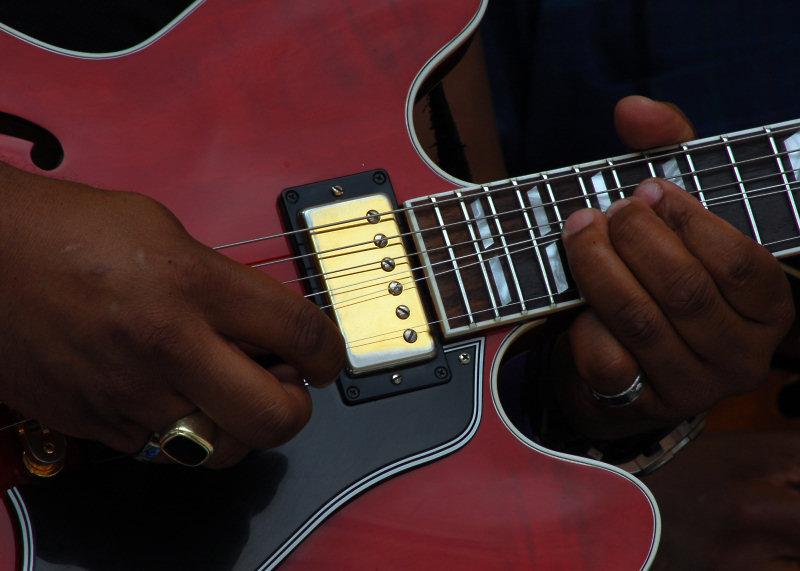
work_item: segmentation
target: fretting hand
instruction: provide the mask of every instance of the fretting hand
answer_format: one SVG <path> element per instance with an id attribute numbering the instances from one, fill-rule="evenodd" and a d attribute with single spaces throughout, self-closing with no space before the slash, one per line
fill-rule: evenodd
<path id="1" fill-rule="evenodd" d="M 788 284 L 776 260 L 766 250 L 702 207 L 696 199 L 671 182 L 654 179 L 641 183 L 631 198 L 615 202 L 605 214 L 589 209 L 574 213 L 566 222 L 563 237 L 571 271 L 588 305 L 558 344 L 553 365 L 561 405 L 579 431 L 596 438 L 614 438 L 672 424 L 706 410 L 725 397 L 747 392 L 759 386 L 766 376 L 772 354 L 793 320 L 794 312 Z M 693 138 L 692 126 L 675 107 L 640 97 L 629 97 L 618 103 L 615 118 L 620 138 L 632 147 L 643 148 L 680 142 Z M 627 406 L 608 406 L 593 393 L 633 399 Z M 641 393 L 627 392 L 639 374 L 644 373 Z"/>

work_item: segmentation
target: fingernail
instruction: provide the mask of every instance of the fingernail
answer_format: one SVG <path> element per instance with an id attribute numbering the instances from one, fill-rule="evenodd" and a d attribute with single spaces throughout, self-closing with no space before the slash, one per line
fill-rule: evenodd
<path id="1" fill-rule="evenodd" d="M 617 212 L 625 207 L 631 203 L 627 198 L 623 198 L 612 203 L 607 209 L 605 213 L 608 218 L 610 218 Z"/>
<path id="2" fill-rule="evenodd" d="M 564 224 L 563 234 L 575 234 L 579 232 L 594 221 L 595 215 L 595 211 L 591 209 L 582 209 L 570 215 Z"/>
<path id="3" fill-rule="evenodd" d="M 654 206 L 660 201 L 663 195 L 663 189 L 657 181 L 653 180 L 648 180 L 641 183 L 634 192 L 634 195 L 643 200 L 652 208 Z"/>

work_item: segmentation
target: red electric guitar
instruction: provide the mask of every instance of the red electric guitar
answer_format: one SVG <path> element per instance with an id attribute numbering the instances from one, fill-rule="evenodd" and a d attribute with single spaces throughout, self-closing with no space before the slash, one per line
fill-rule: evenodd
<path id="1" fill-rule="evenodd" d="M 779 253 L 798 247 L 793 130 L 787 126 L 698 143 L 655 155 L 627 157 L 469 189 L 436 168 L 421 150 L 411 122 L 411 106 L 430 73 L 469 39 L 485 9 L 485 0 L 365 0 L 225 3 L 197 1 L 151 41 L 126 52 L 98 55 L 65 52 L 12 33 L 0 33 L 0 111 L 32 123 L 63 147 L 63 161 L 39 162 L 55 177 L 146 193 L 168 206 L 196 238 L 211 246 L 243 243 L 224 252 L 249 265 L 295 257 L 302 263 L 267 265 L 267 270 L 286 282 L 305 272 L 312 291 L 334 289 L 307 260 L 331 248 L 301 227 L 320 225 L 332 205 L 349 227 L 397 224 L 384 238 L 405 253 L 386 262 L 381 238 L 371 231 L 364 243 L 375 251 L 381 293 L 365 297 L 387 299 L 417 283 L 426 322 L 403 321 L 404 311 L 397 309 L 388 350 L 360 352 L 381 331 L 347 330 L 353 368 L 328 389 L 313 392 L 315 415 L 299 436 L 281 448 L 257 454 L 233 469 L 218 472 L 122 461 L 102 464 L 8 490 L 0 518 L 0 568 L 32 569 L 305 569 L 542 568 L 638 569 L 650 566 L 659 539 L 659 516 L 653 497 L 637 479 L 604 464 L 555 454 L 532 443 L 514 429 L 498 403 L 497 372 L 503 351 L 534 317 L 581 302 L 557 244 L 558 222 L 581 205 L 603 207 L 649 175 L 675 177 L 718 212 Z M 30 144 L 2 136 L 0 157 L 28 170 L 43 172 L 30 158 Z M 783 228 L 781 237 L 760 225 L 751 195 L 757 191 L 772 228 Z M 400 258 L 411 277 L 391 277 Z M 289 238 L 247 241 L 286 230 Z M 733 153 L 749 160 L 732 168 Z M 352 326 L 347 315 L 338 315 L 345 331 Z"/>

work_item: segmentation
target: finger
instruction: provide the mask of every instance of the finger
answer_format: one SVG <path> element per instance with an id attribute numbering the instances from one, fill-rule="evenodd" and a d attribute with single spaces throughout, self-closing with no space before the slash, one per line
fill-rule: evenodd
<path id="1" fill-rule="evenodd" d="M 612 334 L 591 308 L 582 312 L 575 320 L 569 330 L 570 344 L 574 362 L 580 377 L 588 383 L 587 389 L 592 389 L 607 395 L 617 394 L 628 388 L 639 371 L 639 365 L 634 357 Z M 584 390 L 584 395 L 588 401 L 595 400 L 589 390 Z"/>
<path id="2" fill-rule="evenodd" d="M 679 237 L 641 200 L 633 198 L 616 202 L 609 210 L 609 235 L 613 249 L 647 294 L 651 297 L 677 333 L 700 359 L 706 362 L 725 363 L 733 350 L 738 355 L 747 354 L 752 341 L 749 337 L 748 325 L 726 301 L 719 291 L 712 277 L 700 261 L 688 251 Z"/>
<path id="3" fill-rule="evenodd" d="M 634 357 L 651 379 L 655 391 L 660 393 L 663 389 L 677 391 L 681 407 L 692 402 L 701 407 L 708 404 L 709 395 L 692 393 L 703 389 L 696 385 L 673 388 L 664 379 L 694 379 L 697 375 L 697 359 L 669 322 L 665 315 L 618 255 L 610 242 L 606 216 L 595 210 L 585 209 L 572 214 L 565 223 L 563 241 L 573 276 L 583 296 L 612 334 Z M 683 410 L 660 411 L 671 415 L 683 414 Z"/>
<path id="4" fill-rule="evenodd" d="M 742 316 L 757 323 L 790 323 L 793 317 L 793 308 L 788 283 L 778 263 L 767 250 L 741 233 L 725 221 L 706 210 L 699 201 L 676 185 L 660 179 L 653 179 L 638 186 L 634 196 L 641 197 L 679 238 L 685 246 L 700 262 L 706 269 L 729 304 Z"/>
<path id="5" fill-rule="evenodd" d="M 624 144 L 632 149 L 642 150 L 655 147 L 675 144 L 696 138 L 693 126 L 680 109 L 671 103 L 658 102 L 642 96 L 629 96 L 619 101 L 615 109 L 614 120 L 618 135 Z"/>
<path id="6" fill-rule="evenodd" d="M 253 449 L 244 444 L 225 431 L 219 430 L 214 445 L 214 451 L 211 457 L 203 466 L 214 469 L 226 468 L 235 465 L 245 458 Z"/>
<path id="7" fill-rule="evenodd" d="M 264 352 L 275 354 L 298 369 L 312 386 L 324 386 L 336 378 L 344 363 L 344 343 L 341 335 L 334 324 L 320 308 L 264 273 L 237 263 L 222 256 L 214 255 L 208 262 L 203 279 L 193 281 L 199 286 L 192 294 L 202 300 L 208 321 L 221 333 L 244 344 L 261 348 Z"/>
<path id="8" fill-rule="evenodd" d="M 311 398 L 298 373 L 292 373 L 293 369 L 287 365 L 277 367 L 271 372 L 259 366 L 232 343 L 213 335 L 201 336 L 195 332 L 197 352 L 187 368 L 194 371 L 193 378 L 183 378 L 179 380 L 179 390 L 222 429 L 247 447 L 255 449 L 271 448 L 284 443 L 297 433 L 307 422 L 311 413 Z"/>

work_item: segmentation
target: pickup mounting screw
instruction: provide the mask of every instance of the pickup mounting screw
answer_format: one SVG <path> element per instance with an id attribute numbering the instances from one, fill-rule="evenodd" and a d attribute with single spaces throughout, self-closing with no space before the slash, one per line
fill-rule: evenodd
<path id="1" fill-rule="evenodd" d="M 333 196 L 338 197 L 342 196 L 344 193 L 344 189 L 342 185 L 335 185 L 331 187 L 331 189 Z"/>
<path id="2" fill-rule="evenodd" d="M 401 384 L 403 380 L 402 376 L 399 374 L 394 373 L 391 377 L 391 383 L 396 386 Z"/>
<path id="3" fill-rule="evenodd" d="M 443 379 L 447 377 L 448 375 L 448 371 L 446 367 L 440 366 L 435 368 L 435 376 L 439 379 Z"/>
<path id="4" fill-rule="evenodd" d="M 358 387 L 354 386 L 349 386 L 346 391 L 347 396 L 351 399 L 355 399 L 359 398 L 360 394 L 360 391 Z"/>

